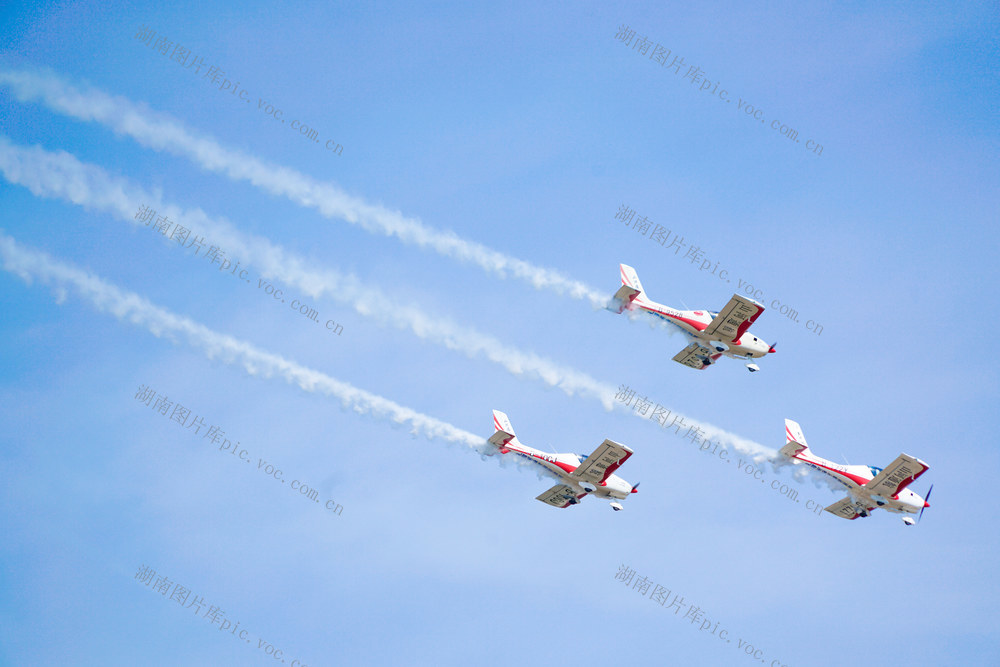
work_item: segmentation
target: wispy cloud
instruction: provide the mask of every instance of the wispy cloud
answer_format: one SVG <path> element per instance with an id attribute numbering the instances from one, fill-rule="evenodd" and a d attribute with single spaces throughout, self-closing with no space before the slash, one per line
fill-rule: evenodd
<path id="1" fill-rule="evenodd" d="M 0 66 L 0 83 L 8 86 L 21 102 L 39 101 L 55 111 L 81 120 L 97 122 L 133 139 L 144 146 L 190 159 L 204 169 L 222 174 L 233 180 L 245 181 L 274 195 L 285 197 L 300 206 L 316 210 L 325 217 L 341 219 L 372 232 L 395 237 L 405 243 L 432 250 L 442 255 L 471 263 L 496 276 L 505 277 L 509 274 L 538 288 L 589 301 L 596 307 L 606 304 L 607 295 L 552 269 L 539 266 L 492 249 L 477 242 L 465 239 L 450 231 L 434 229 L 417 219 L 350 194 L 330 182 L 322 182 L 294 169 L 266 161 L 241 151 L 224 147 L 212 138 L 188 129 L 180 121 L 119 96 L 113 96 L 92 87 L 78 88 L 51 72 L 7 69 Z"/>

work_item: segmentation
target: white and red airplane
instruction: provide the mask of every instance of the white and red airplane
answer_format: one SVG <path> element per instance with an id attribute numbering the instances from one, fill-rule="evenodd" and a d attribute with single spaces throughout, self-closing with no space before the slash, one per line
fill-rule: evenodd
<path id="1" fill-rule="evenodd" d="M 495 432 L 488 441 L 496 446 L 501 454 L 512 452 L 534 462 L 561 481 L 535 498 L 554 507 L 564 508 L 579 503 L 584 496 L 591 494 L 599 497 L 612 499 L 611 506 L 616 512 L 624 508 L 618 501 L 627 498 L 629 494 L 637 492 L 638 482 L 634 487 L 613 473 L 632 455 L 633 451 L 628 447 L 607 439 L 587 457 L 574 453 L 550 454 L 528 447 L 518 440 L 506 414 L 493 409 Z"/>
<path id="2" fill-rule="evenodd" d="M 924 498 L 906 488 L 929 468 L 923 461 L 902 453 L 886 469 L 864 465 L 842 465 L 813 455 L 807 444 L 799 424 L 786 418 L 786 445 L 779 451 L 783 456 L 806 464 L 828 475 L 847 488 L 849 496 L 825 508 L 830 513 L 850 520 L 868 516 L 872 510 L 881 507 L 890 512 L 903 514 L 902 521 L 907 525 L 914 525 L 927 507 L 933 484 Z M 916 521 L 912 518 L 912 514 L 918 514 Z"/>
<path id="3" fill-rule="evenodd" d="M 632 311 L 638 309 L 677 326 L 694 340 L 672 359 L 689 367 L 700 370 L 712 364 L 722 355 L 748 360 L 746 367 L 753 373 L 760 367 L 751 360 L 775 352 L 775 347 L 746 332 L 764 310 L 760 303 L 736 293 L 721 311 L 693 310 L 677 310 L 648 299 L 634 269 L 628 265 L 620 264 L 622 286 L 616 293 L 608 309 L 620 313 L 626 309 Z"/>

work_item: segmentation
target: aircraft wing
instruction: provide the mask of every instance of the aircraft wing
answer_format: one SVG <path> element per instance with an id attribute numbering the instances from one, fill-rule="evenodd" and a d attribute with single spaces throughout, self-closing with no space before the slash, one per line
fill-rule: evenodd
<path id="1" fill-rule="evenodd" d="M 859 508 L 850 497 L 846 497 L 841 500 L 825 508 L 825 511 L 849 520 L 853 520 L 860 517 Z M 875 508 L 867 508 L 869 512 Z"/>
<path id="2" fill-rule="evenodd" d="M 573 471 L 571 477 L 597 485 L 603 482 L 634 453 L 630 448 L 607 439 Z"/>
<path id="3" fill-rule="evenodd" d="M 674 355 L 673 360 L 686 366 L 700 370 L 711 364 L 705 362 L 705 358 L 717 359 L 721 354 L 697 342 L 692 342 L 675 356 Z"/>
<path id="4" fill-rule="evenodd" d="M 702 334 L 708 336 L 717 336 L 720 340 L 735 341 L 743 334 L 764 310 L 763 306 L 756 301 L 735 293 L 727 304 L 709 324 Z"/>
<path id="5" fill-rule="evenodd" d="M 866 489 L 890 499 L 904 489 L 927 470 L 929 466 L 920 460 L 903 453 L 898 456 L 892 463 L 881 471 L 869 482 L 865 485 Z"/>
<path id="6" fill-rule="evenodd" d="M 575 502 L 578 498 L 582 498 L 585 494 L 577 495 L 573 488 L 565 484 L 557 484 L 535 498 L 536 499 L 552 506 L 560 508 L 564 508 Z"/>

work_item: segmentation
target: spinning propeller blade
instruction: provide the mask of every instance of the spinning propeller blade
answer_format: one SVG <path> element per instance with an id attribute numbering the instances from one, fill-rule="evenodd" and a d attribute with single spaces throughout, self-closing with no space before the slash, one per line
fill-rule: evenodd
<path id="1" fill-rule="evenodd" d="M 929 500 L 931 493 L 933 489 L 933 483 L 928 491 L 928 492 L 924 499 L 925 503 L 924 502 L 924 507 L 922 507 L 918 516 L 918 524 L 920 520 L 924 511 L 929 505 Z"/>

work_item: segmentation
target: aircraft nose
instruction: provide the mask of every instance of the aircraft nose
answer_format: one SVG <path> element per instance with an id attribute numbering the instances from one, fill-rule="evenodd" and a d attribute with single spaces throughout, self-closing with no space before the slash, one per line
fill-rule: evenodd
<path id="1" fill-rule="evenodd" d="M 923 507 L 926 508 L 930 507 L 929 503 L 925 500 Z"/>

